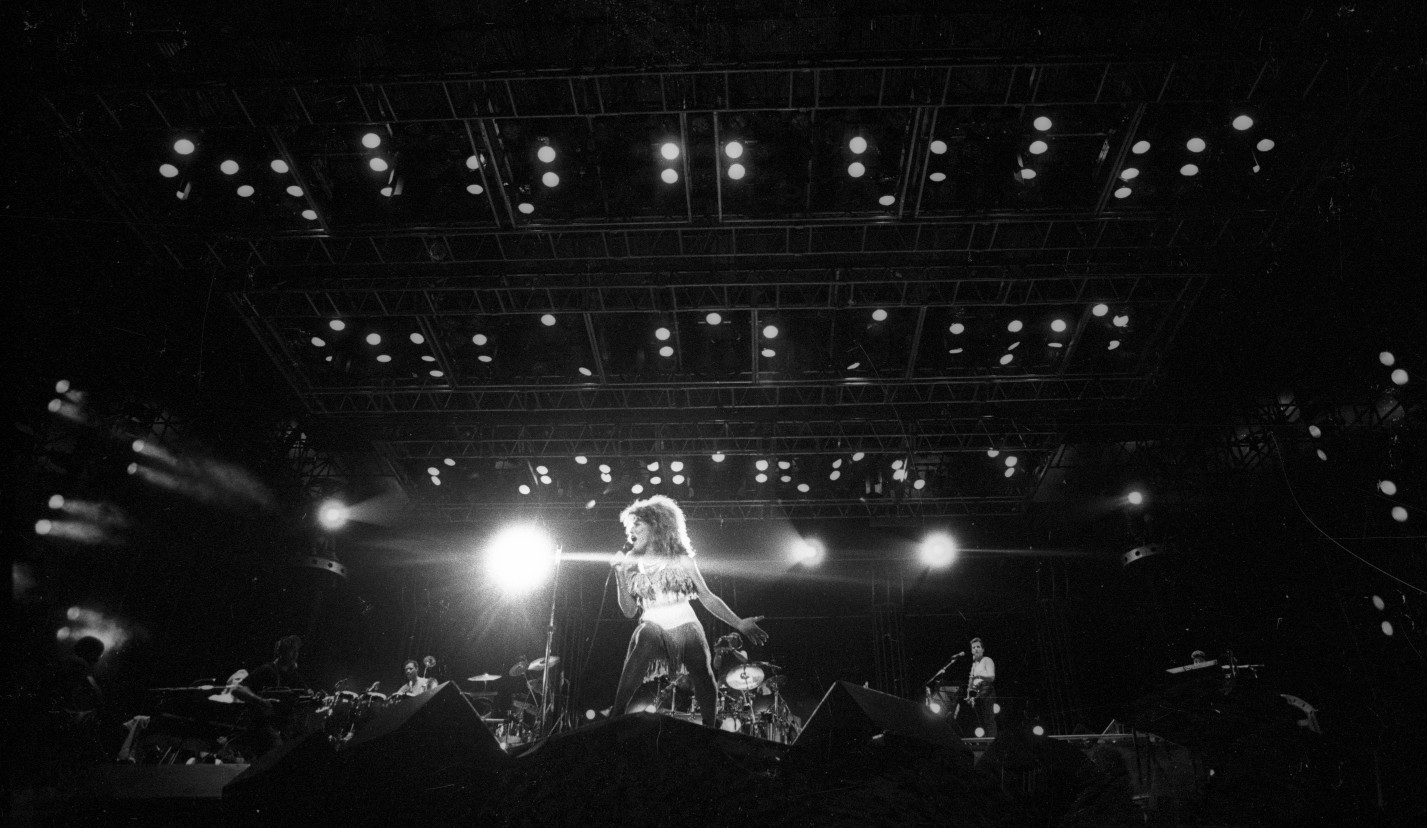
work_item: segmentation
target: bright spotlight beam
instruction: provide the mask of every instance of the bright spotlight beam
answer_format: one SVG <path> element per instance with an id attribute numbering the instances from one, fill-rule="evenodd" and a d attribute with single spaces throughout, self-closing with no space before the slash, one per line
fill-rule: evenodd
<path id="1" fill-rule="evenodd" d="M 932 567 L 939 568 L 950 566 L 956 558 L 957 550 L 955 542 L 950 535 L 942 533 L 934 533 L 926 538 L 923 542 L 920 549 L 920 555 L 923 562 Z"/>
<path id="2" fill-rule="evenodd" d="M 329 499 L 321 504 L 318 510 L 318 519 L 321 526 L 328 531 L 334 531 L 344 526 L 350 518 L 350 510 L 343 502 L 333 499 Z"/>
<path id="3" fill-rule="evenodd" d="M 539 586 L 553 570 L 557 555 L 555 544 L 545 532 L 534 526 L 513 526 L 502 531 L 493 538 L 488 547 L 486 562 L 488 573 L 504 591 L 515 594 L 527 593 Z"/>

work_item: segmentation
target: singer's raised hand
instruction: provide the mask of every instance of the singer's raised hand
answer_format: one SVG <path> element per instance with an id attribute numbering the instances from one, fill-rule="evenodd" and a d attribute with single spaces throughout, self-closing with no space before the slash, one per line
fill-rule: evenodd
<path id="1" fill-rule="evenodd" d="M 760 615 L 741 619 L 736 626 L 743 635 L 755 644 L 760 645 L 765 644 L 769 638 L 768 634 L 757 623 L 765 618 Z"/>

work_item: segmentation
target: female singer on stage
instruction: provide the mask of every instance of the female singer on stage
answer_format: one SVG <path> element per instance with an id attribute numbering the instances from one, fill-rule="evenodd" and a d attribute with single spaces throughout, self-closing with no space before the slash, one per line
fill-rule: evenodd
<path id="1" fill-rule="evenodd" d="M 688 670 L 704 726 L 715 726 L 717 696 L 709 645 L 691 602 L 696 596 L 714 616 L 732 626 L 755 644 L 765 644 L 769 635 L 757 625 L 763 616 L 740 618 L 708 587 L 695 562 L 684 514 L 675 501 L 660 494 L 633 503 L 620 514 L 629 543 L 629 554 L 616 557 L 617 598 L 622 612 L 631 619 L 643 611 L 629 644 L 612 711 L 613 715 L 623 714 L 640 685 L 661 675 L 677 676 L 681 666 Z"/>

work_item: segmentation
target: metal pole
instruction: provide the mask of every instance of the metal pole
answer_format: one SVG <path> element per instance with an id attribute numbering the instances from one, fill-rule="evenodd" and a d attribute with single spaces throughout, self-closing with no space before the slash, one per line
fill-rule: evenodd
<path id="1" fill-rule="evenodd" d="M 555 617 L 558 598 L 558 582 L 560 569 L 562 548 L 557 544 L 555 551 L 555 568 L 552 583 L 551 607 L 547 629 L 543 661 L 541 698 L 537 724 L 538 732 L 542 738 L 548 735 L 546 731 L 546 713 L 549 702 L 549 691 L 553 637 L 555 629 Z"/>

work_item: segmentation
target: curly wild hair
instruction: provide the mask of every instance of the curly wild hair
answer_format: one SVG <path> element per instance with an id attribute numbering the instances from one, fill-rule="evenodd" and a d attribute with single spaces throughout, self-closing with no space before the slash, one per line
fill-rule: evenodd
<path id="1" fill-rule="evenodd" d="M 688 535 L 685 515 L 675 500 L 663 495 L 654 495 L 646 499 L 636 501 L 622 511 L 620 518 L 626 529 L 636 516 L 650 526 L 651 533 L 647 553 L 671 558 L 685 555 L 692 557 L 696 554 Z"/>

